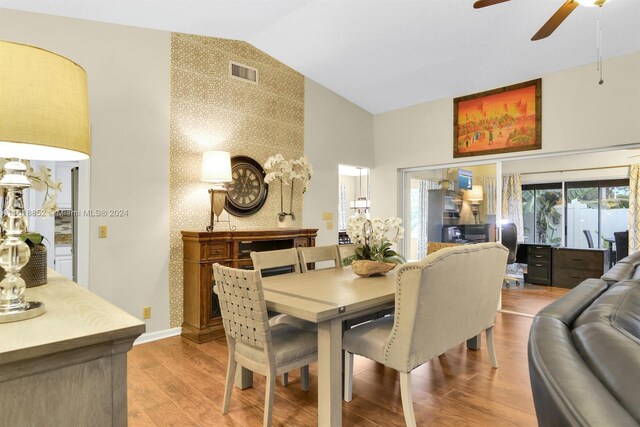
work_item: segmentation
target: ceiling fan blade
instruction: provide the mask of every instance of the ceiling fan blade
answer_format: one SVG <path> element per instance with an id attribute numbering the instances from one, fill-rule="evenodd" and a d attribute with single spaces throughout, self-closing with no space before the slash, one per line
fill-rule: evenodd
<path id="1" fill-rule="evenodd" d="M 539 40 L 547 37 L 553 33 L 557 28 L 568 16 L 579 4 L 576 0 L 567 0 L 551 17 L 530 40 L 534 41 Z"/>
<path id="2" fill-rule="evenodd" d="M 509 1 L 510 0 L 478 0 L 476 1 L 475 1 L 473 6 L 476 10 L 477 9 L 485 7 L 490 6 L 504 2 Z"/>

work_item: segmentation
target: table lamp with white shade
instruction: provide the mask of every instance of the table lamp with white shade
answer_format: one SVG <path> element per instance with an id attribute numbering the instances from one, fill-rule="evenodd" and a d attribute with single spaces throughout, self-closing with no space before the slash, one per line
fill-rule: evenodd
<path id="1" fill-rule="evenodd" d="M 31 186 L 26 174 L 26 166 L 17 159 L 42 160 L 79 160 L 88 158 L 90 151 L 90 133 L 87 82 L 85 71 L 77 64 L 55 53 L 36 47 L 0 40 L 0 157 L 12 159 L 4 166 L 4 175 L 0 181 L 0 186 L 6 191 L 6 195 L 2 220 L 5 236 L 0 248 L 0 266 L 5 269 L 6 275 L 0 283 L 0 323 L 22 320 L 44 314 L 44 303 L 24 300 L 25 282 L 20 276 L 20 270 L 28 262 L 30 255 L 29 247 L 19 237 L 27 228 L 23 202 L 22 191 Z"/>
<path id="2" fill-rule="evenodd" d="M 208 151 L 203 153 L 202 160 L 202 173 L 201 180 L 213 184 L 209 190 L 210 198 L 210 223 L 206 231 L 213 231 L 215 223 L 220 221 L 220 217 L 225 205 L 227 194 L 227 190 L 223 184 L 232 180 L 230 156 L 230 152 L 220 151 Z"/>

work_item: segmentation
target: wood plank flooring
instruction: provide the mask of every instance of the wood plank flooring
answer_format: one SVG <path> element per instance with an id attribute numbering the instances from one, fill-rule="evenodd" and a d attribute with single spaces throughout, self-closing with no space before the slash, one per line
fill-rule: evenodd
<path id="1" fill-rule="evenodd" d="M 481 351 L 468 351 L 463 343 L 443 355 L 414 370 L 412 389 L 417 423 L 421 426 L 537 426 L 528 374 L 527 357 L 527 341 L 533 313 L 566 293 L 566 289 L 527 285 L 503 290 L 503 309 L 509 313 L 498 313 L 495 331 L 496 350 L 500 368 L 492 370 L 484 341 Z M 129 426 L 261 426 L 262 422 L 265 386 L 264 377 L 254 375 L 254 388 L 242 391 L 234 389 L 230 411 L 225 417 L 221 414 L 227 358 L 226 341 L 222 339 L 198 345 L 180 337 L 174 337 L 134 347 L 128 357 Z M 398 374 L 393 370 L 356 355 L 354 370 L 353 401 L 343 404 L 343 426 L 404 426 Z M 317 364 L 311 365 L 311 391 L 301 392 L 299 375 L 291 372 L 289 387 L 277 386 L 273 415 L 273 426 L 314 426 L 317 422 Z"/>

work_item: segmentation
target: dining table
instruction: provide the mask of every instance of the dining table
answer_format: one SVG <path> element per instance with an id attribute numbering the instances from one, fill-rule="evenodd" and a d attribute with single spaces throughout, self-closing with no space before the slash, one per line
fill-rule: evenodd
<path id="1" fill-rule="evenodd" d="M 268 309 L 309 321 L 317 324 L 318 342 L 318 426 L 342 426 L 342 345 L 343 321 L 393 306 L 395 301 L 395 271 L 379 276 L 359 277 L 349 267 L 315 270 L 302 274 L 286 274 L 262 278 L 264 295 Z M 242 368 L 236 377 L 236 386 L 243 389 L 252 386 L 252 372 Z"/>

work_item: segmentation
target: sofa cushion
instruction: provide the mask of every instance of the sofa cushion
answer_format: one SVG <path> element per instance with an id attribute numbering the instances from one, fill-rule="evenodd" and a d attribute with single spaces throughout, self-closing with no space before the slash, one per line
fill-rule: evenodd
<path id="1" fill-rule="evenodd" d="M 640 342 L 633 337 L 603 322 L 594 322 L 575 328 L 572 332 L 576 347 L 580 355 L 601 382 L 635 420 L 640 424 Z"/>
<path id="2" fill-rule="evenodd" d="M 343 349 L 351 353 L 364 356 L 380 363 L 385 363 L 384 349 L 394 324 L 394 316 L 388 316 L 376 320 L 359 325 L 347 331 L 343 335 Z"/>
<path id="3" fill-rule="evenodd" d="M 275 357 L 276 366 L 281 366 L 312 355 L 317 352 L 317 333 L 304 330 L 285 324 L 278 324 L 272 327 L 271 326 L 272 344 Z M 267 362 L 264 350 L 241 342 L 236 342 L 236 352 L 243 357 L 261 364 L 266 364 Z"/>
<path id="4" fill-rule="evenodd" d="M 597 298 L 607 289 L 607 283 L 599 279 L 587 279 L 576 287 L 571 290 L 568 294 L 548 305 L 538 313 L 538 316 L 552 317 L 557 319 L 570 326 L 579 315 Z"/>
<path id="5" fill-rule="evenodd" d="M 608 290 L 597 298 L 596 300 L 577 317 L 573 324 L 573 329 L 585 324 L 597 322 L 603 322 L 610 325 L 610 317 L 618 305 L 623 299 L 631 287 L 638 282 L 632 281 L 623 281 L 610 286 Z"/>
<path id="6" fill-rule="evenodd" d="M 601 276 L 601 279 L 605 281 L 610 285 L 627 279 L 631 277 L 634 273 L 636 269 L 636 263 L 627 261 L 621 260 L 609 269 L 605 274 Z"/>
<path id="7" fill-rule="evenodd" d="M 550 317 L 536 317 L 532 324 L 528 348 L 530 376 L 539 426 L 637 426 L 637 423 L 601 382 L 581 357 L 574 346 L 570 330 L 561 320 Z"/>

